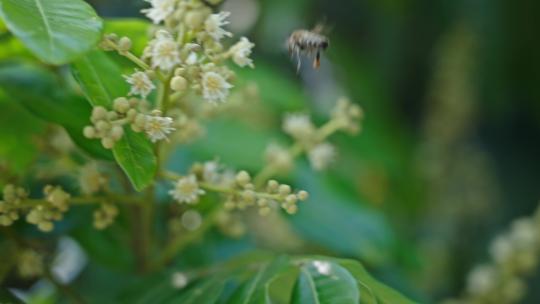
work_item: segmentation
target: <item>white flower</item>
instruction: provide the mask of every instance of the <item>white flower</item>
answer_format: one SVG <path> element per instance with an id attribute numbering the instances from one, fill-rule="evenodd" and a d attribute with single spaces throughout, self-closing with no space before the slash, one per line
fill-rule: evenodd
<path id="1" fill-rule="evenodd" d="M 315 128 L 310 119 L 308 115 L 304 114 L 287 114 L 284 120 L 283 125 L 283 130 L 290 135 L 298 139 L 304 139 L 312 135 L 315 130 Z"/>
<path id="2" fill-rule="evenodd" d="M 200 213 L 194 210 L 188 210 L 182 214 L 181 219 L 182 226 L 186 229 L 190 231 L 193 231 L 199 228 L 202 222 L 202 218 Z"/>
<path id="3" fill-rule="evenodd" d="M 175 5 L 176 1 L 174 0 L 145 0 L 150 3 L 152 7 L 140 11 L 145 14 L 148 18 L 152 20 L 154 24 L 158 24 L 164 20 L 173 13 L 175 9 Z"/>
<path id="4" fill-rule="evenodd" d="M 155 87 L 153 83 L 145 72 L 137 71 L 129 76 L 124 76 L 127 83 L 131 85 L 131 89 L 130 90 L 129 95 L 139 95 L 143 98 L 146 98 Z"/>
<path id="5" fill-rule="evenodd" d="M 170 190 L 169 193 L 174 199 L 180 203 L 194 204 L 198 202 L 198 196 L 205 194 L 205 191 L 199 188 L 195 175 L 189 175 L 189 176 L 181 178 L 174 184 L 174 189 Z"/>
<path id="6" fill-rule="evenodd" d="M 521 218 L 523 219 L 518 219 L 513 222 L 511 230 L 511 237 L 514 244 L 517 248 L 524 249 L 530 249 L 536 247 L 539 241 L 539 237 L 538 229 L 535 223 L 532 219 L 526 218 Z"/>
<path id="7" fill-rule="evenodd" d="M 215 72 L 211 71 L 204 73 L 202 78 L 203 96 L 204 98 L 212 103 L 220 102 L 224 102 L 228 95 L 229 91 L 233 86 L 226 81 L 223 76 Z"/>
<path id="8" fill-rule="evenodd" d="M 248 66 L 253 68 L 253 62 L 249 57 L 255 44 L 251 42 L 246 38 L 242 37 L 239 42 L 232 46 L 229 51 L 232 56 L 233 60 L 238 66 L 243 67 Z"/>
<path id="9" fill-rule="evenodd" d="M 146 115 L 145 125 L 144 128 L 146 133 L 149 137 L 152 142 L 155 142 L 161 140 L 166 139 L 168 134 L 176 129 L 172 127 L 173 119 L 169 117 L 164 117 L 157 115 Z"/>
<path id="10" fill-rule="evenodd" d="M 329 262 L 323 261 L 313 261 L 313 265 L 316 269 L 319 274 L 328 276 L 331 272 L 331 265 Z"/>
<path id="11" fill-rule="evenodd" d="M 285 149 L 279 145 L 272 142 L 266 149 L 265 153 L 266 163 L 274 165 L 281 170 L 286 171 L 290 169 L 292 165 L 293 160 L 291 155 L 288 150 Z"/>
<path id="12" fill-rule="evenodd" d="M 185 61 L 187 65 L 193 65 L 197 63 L 198 57 L 197 59 L 197 54 L 194 52 L 190 52 Z"/>
<path id="13" fill-rule="evenodd" d="M 171 283 L 172 287 L 178 289 L 182 289 L 187 286 L 187 285 L 189 282 L 188 278 L 184 273 L 180 272 L 176 272 L 172 274 L 171 279 Z"/>
<path id="14" fill-rule="evenodd" d="M 514 246 L 511 241 L 509 237 L 505 235 L 499 235 L 494 239 L 490 245 L 489 250 L 490 255 L 492 256 L 493 260 L 499 264 L 504 264 L 509 261 L 512 257 L 514 253 Z"/>
<path id="15" fill-rule="evenodd" d="M 331 162 L 332 162 L 335 157 L 335 148 L 331 144 L 327 143 L 321 143 L 316 146 L 309 151 L 308 156 L 312 167 L 316 170 L 322 170 L 326 169 Z"/>
<path id="16" fill-rule="evenodd" d="M 225 36 L 232 37 L 232 33 L 226 31 L 221 27 L 230 23 L 225 20 L 230 14 L 230 12 L 221 12 L 217 14 L 212 14 L 206 19 L 205 24 L 205 30 L 214 40 L 219 41 Z"/>
<path id="17" fill-rule="evenodd" d="M 164 30 L 157 31 L 156 37 L 150 44 L 148 49 L 145 52 L 145 56 L 151 57 L 152 61 L 152 67 L 154 68 L 158 67 L 164 71 L 169 71 L 173 69 L 176 65 L 180 63 L 180 55 L 177 44 L 172 37 L 168 32 Z"/>
<path id="18" fill-rule="evenodd" d="M 203 173 L 202 175 L 204 180 L 207 182 L 216 184 L 219 183 L 220 176 L 219 171 L 220 167 L 218 162 L 216 161 L 208 161 L 203 164 Z"/>
<path id="19" fill-rule="evenodd" d="M 92 194 L 99 191 L 106 182 L 106 178 L 100 173 L 95 163 L 89 163 L 81 168 L 79 175 L 79 184 L 83 193 L 88 194 Z"/>
<path id="20" fill-rule="evenodd" d="M 469 293 L 474 294 L 484 294 L 488 292 L 494 288 L 497 280 L 497 273 L 495 269 L 491 266 L 487 265 L 482 265 L 480 266 L 476 266 L 469 274 L 467 281 L 467 289 Z"/>

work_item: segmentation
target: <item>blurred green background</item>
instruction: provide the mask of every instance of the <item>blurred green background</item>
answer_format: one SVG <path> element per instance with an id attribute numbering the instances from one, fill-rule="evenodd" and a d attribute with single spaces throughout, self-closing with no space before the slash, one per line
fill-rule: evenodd
<path id="1" fill-rule="evenodd" d="M 339 158 L 332 170 L 316 175 L 302 162 L 291 182 L 312 192 L 310 203 L 302 208 L 298 216 L 291 217 L 295 233 L 305 239 L 311 249 L 299 249 L 362 259 L 379 278 L 417 300 L 430 302 L 461 293 L 467 273 L 471 267 L 487 258 L 487 246 L 490 239 L 505 228 L 514 217 L 532 214 L 540 197 L 540 41 L 540 2 L 493 0 L 466 1 L 394 0 L 266 0 L 227 0 L 222 9 L 232 12 L 231 30 L 256 42 L 254 71 L 241 71 L 240 81 L 254 82 L 259 86 L 265 115 L 254 119 L 247 110 L 232 117 L 214 122 L 209 127 L 208 138 L 179 151 L 171 166 L 185 167 L 191 159 L 202 160 L 218 156 L 225 163 L 256 170 L 262 162 L 262 153 L 267 142 L 281 138 L 277 127 L 282 113 L 309 108 L 322 123 L 337 97 L 347 95 L 366 110 L 362 135 L 355 137 L 339 135 L 333 139 L 339 149 Z M 299 75 L 295 74 L 295 64 L 285 51 L 284 42 L 292 30 L 312 27 L 319 23 L 325 24 L 331 44 L 324 57 L 321 70 L 314 72 L 306 61 Z M 101 15 L 113 17 L 141 16 L 138 11 L 145 6 L 144 1 L 90 1 Z M 294 251 L 296 242 L 274 237 L 256 244 L 284 251 Z M 231 254 L 251 247 L 254 241 L 248 237 L 219 251 Z M 540 291 L 530 288 L 527 303 L 540 302 Z M 531 280 L 529 287 L 539 283 L 538 277 Z M 245 129 L 245 123 L 255 128 Z"/>
<path id="2" fill-rule="evenodd" d="M 255 247 L 284 252 L 306 252 L 357 258 L 364 262 L 372 273 L 386 283 L 420 302 L 434 302 L 460 293 L 464 286 L 466 275 L 473 265 L 488 259 L 487 244 L 516 217 L 530 215 L 537 206 L 540 195 L 540 2 L 533 0 L 516 1 L 494 0 L 461 1 L 401 0 L 227 0 L 222 9 L 232 12 L 230 29 L 256 42 L 254 54 L 256 69 L 239 71 L 238 85 L 255 83 L 259 87 L 261 103 L 254 102 L 258 112 L 249 107 L 208 124 L 207 137 L 177 151 L 169 164 L 174 169 L 185 169 L 193 160 L 207 160 L 215 157 L 236 167 L 258 170 L 263 162 L 262 155 L 267 142 L 288 140 L 279 131 L 281 115 L 286 112 L 310 110 L 319 124 L 324 122 L 337 98 L 344 94 L 363 107 L 366 115 L 361 136 L 338 135 L 332 138 L 339 151 L 339 157 L 331 170 L 315 174 L 302 159 L 288 182 L 311 192 L 311 198 L 290 221 L 293 229 L 259 230 L 252 223 L 249 235 L 233 241 L 213 234 L 189 250 L 191 254 L 179 264 L 204 264 L 224 259 Z M 306 61 L 299 75 L 285 50 L 285 40 L 292 30 L 311 27 L 322 22 L 331 41 L 320 70 L 314 71 Z M 92 4 L 103 17 L 141 17 L 139 10 L 147 5 L 142 1 L 92 0 Z M 531 287 L 540 285 L 540 275 L 530 278 L 526 303 L 540 303 L 540 290 Z M 95 267 L 88 279 L 101 276 Z"/>

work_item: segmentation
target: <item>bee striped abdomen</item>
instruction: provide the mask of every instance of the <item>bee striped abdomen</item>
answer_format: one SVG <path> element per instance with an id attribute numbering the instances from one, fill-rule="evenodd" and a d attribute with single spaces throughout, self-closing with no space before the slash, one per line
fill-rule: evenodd
<path id="1" fill-rule="evenodd" d="M 313 64 L 314 69 L 320 67 L 320 53 L 328 47 L 329 43 L 328 38 L 318 33 L 306 30 L 297 30 L 291 34 L 287 42 L 289 51 L 291 55 L 296 55 L 298 62 L 297 68 L 299 71 L 300 65 L 300 54 L 312 55 L 315 52 L 315 56 Z"/>

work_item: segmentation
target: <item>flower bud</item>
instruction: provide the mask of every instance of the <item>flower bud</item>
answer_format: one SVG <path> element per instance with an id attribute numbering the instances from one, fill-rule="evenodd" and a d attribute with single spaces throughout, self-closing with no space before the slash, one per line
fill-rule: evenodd
<path id="1" fill-rule="evenodd" d="M 250 182 L 251 178 L 249 174 L 245 171 L 240 171 L 236 176 L 236 182 L 241 186 L 243 186 Z"/>
<path id="2" fill-rule="evenodd" d="M 96 131 L 94 127 L 90 126 L 85 126 L 83 130 L 83 135 L 87 138 L 95 138 L 96 136 Z"/>
<path id="3" fill-rule="evenodd" d="M 115 143 L 113 139 L 109 137 L 105 137 L 101 139 L 101 142 L 104 148 L 108 149 L 112 149 L 113 148 Z"/>
<path id="4" fill-rule="evenodd" d="M 113 106 L 114 110 L 120 113 L 125 113 L 129 110 L 130 106 L 130 104 L 126 97 L 119 97 L 114 100 Z"/>
<path id="5" fill-rule="evenodd" d="M 105 118 L 107 114 L 107 110 L 104 107 L 100 106 L 96 106 L 98 107 L 94 107 L 92 113 L 92 119 L 96 121 L 100 120 Z"/>
<path id="6" fill-rule="evenodd" d="M 121 38 L 118 43 L 118 51 L 122 53 L 123 52 L 127 52 L 131 49 L 132 45 L 130 38 L 124 36 L 124 37 Z"/>
<path id="7" fill-rule="evenodd" d="M 103 120 L 101 120 L 96 123 L 96 129 L 101 132 L 104 132 L 109 130 L 111 126 L 110 125 L 107 121 Z"/>
<path id="8" fill-rule="evenodd" d="M 307 191 L 306 191 L 303 190 L 299 191 L 297 195 L 299 200 L 304 201 L 308 199 L 309 195 Z"/>
<path id="9" fill-rule="evenodd" d="M 176 76 L 172 78 L 170 85 L 171 85 L 171 89 L 175 91 L 184 91 L 187 87 L 187 81 L 184 77 L 180 76 Z"/>
<path id="10" fill-rule="evenodd" d="M 281 185 L 280 185 L 278 190 L 279 194 L 284 196 L 290 194 L 291 192 L 291 187 L 288 185 L 283 184 Z"/>
<path id="11" fill-rule="evenodd" d="M 113 126 L 110 133 L 111 138 L 115 141 L 117 141 L 121 139 L 124 133 L 123 127 L 119 125 Z"/>

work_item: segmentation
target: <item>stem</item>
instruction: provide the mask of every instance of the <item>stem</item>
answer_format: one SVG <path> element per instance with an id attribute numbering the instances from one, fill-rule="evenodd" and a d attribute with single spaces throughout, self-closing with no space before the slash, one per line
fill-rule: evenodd
<path id="1" fill-rule="evenodd" d="M 139 204 L 142 202 L 137 198 L 132 196 L 124 195 L 107 194 L 107 196 L 98 196 L 94 197 L 90 196 L 72 197 L 67 201 L 71 205 L 84 205 L 99 204 L 104 201 L 108 201 L 112 200 L 117 203 L 134 204 Z M 51 203 L 44 199 L 27 199 L 17 204 L 17 209 L 26 209 L 35 207 L 37 205 L 50 205 Z"/>

